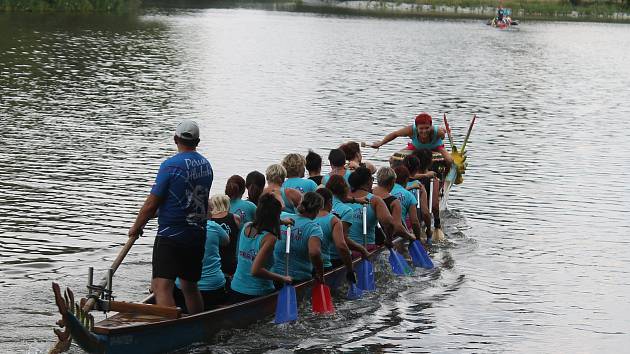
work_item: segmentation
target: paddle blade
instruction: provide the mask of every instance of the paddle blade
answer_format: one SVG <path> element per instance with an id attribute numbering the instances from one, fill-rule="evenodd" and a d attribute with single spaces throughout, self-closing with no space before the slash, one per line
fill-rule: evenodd
<path id="1" fill-rule="evenodd" d="M 389 260 L 392 270 L 394 274 L 402 276 L 411 274 L 412 271 L 406 260 L 400 253 L 396 251 L 392 248 L 390 251 Z"/>
<path id="2" fill-rule="evenodd" d="M 410 245 L 409 249 L 412 259 L 413 264 L 418 267 L 421 267 L 427 269 L 433 269 L 434 265 L 426 251 L 419 241 L 415 240 Z"/>
<path id="3" fill-rule="evenodd" d="M 349 283 L 349 286 L 346 298 L 350 300 L 355 300 L 361 298 L 363 294 L 363 292 L 360 288 L 359 289 L 355 283 Z"/>
<path id="4" fill-rule="evenodd" d="M 289 322 L 297 320 L 297 304 L 296 293 L 295 288 L 291 285 L 285 284 L 281 290 L 278 296 L 277 301 L 275 319 L 275 323 L 278 324 Z"/>
<path id="5" fill-rule="evenodd" d="M 357 287 L 364 291 L 372 291 L 376 290 L 374 275 L 373 265 L 370 261 L 363 259 L 358 265 L 356 270 L 357 274 Z"/>
<path id="6" fill-rule="evenodd" d="M 314 313 L 323 314 L 331 314 L 335 311 L 333 306 L 330 292 L 330 288 L 324 284 L 316 283 L 312 289 L 312 309 Z"/>

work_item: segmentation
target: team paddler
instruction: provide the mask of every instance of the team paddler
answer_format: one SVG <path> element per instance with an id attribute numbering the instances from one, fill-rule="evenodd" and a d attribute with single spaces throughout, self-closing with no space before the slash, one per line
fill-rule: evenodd
<path id="1" fill-rule="evenodd" d="M 283 186 L 287 173 L 285 168 L 280 164 L 273 164 L 268 167 L 266 171 L 266 177 L 267 185 L 264 189 L 262 194 L 270 193 L 276 196 L 281 203 L 283 212 L 296 213 L 295 209 L 300 203 L 302 199 L 301 193 L 297 190 L 291 188 L 287 188 Z"/>
<path id="2" fill-rule="evenodd" d="M 380 141 L 369 145 L 373 148 L 379 148 L 383 145 L 399 137 L 408 137 L 412 139 L 408 144 L 407 149 L 416 151 L 422 149 L 427 149 L 438 152 L 444 157 L 446 169 L 445 174 L 447 174 L 453 162 L 453 158 L 444 146 L 443 140 L 446 135 L 445 129 L 432 125 L 432 117 L 426 113 L 420 113 L 415 119 L 414 123 L 410 125 L 395 131 L 388 134 Z"/>

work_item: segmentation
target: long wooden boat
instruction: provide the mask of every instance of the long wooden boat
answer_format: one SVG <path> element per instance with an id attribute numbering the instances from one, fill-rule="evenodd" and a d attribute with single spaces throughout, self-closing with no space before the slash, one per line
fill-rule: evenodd
<path id="1" fill-rule="evenodd" d="M 63 332 L 55 330 L 60 340 L 58 347 L 50 352 L 61 352 L 68 349 L 71 340 L 75 341 L 82 349 L 89 353 L 161 353 L 175 350 L 199 342 L 210 340 L 221 330 L 245 327 L 261 320 L 269 320 L 275 312 L 278 292 L 250 300 L 188 316 L 182 316 L 180 308 L 163 307 L 150 304 L 152 296 L 137 304 L 114 302 L 111 309 L 125 309 L 95 324 L 89 313 L 84 313 L 81 308 L 86 301 L 84 298 L 79 304 L 74 302 L 74 296 L 71 290 L 67 289 L 62 297 L 58 284 L 52 283 L 56 302 L 62 317 L 58 325 L 67 329 Z M 333 288 L 338 288 L 345 280 L 346 272 L 345 267 L 341 266 L 332 270 L 325 274 L 326 283 Z M 295 285 L 298 302 L 309 294 L 313 284 L 313 280 Z M 374 260 L 386 247 L 382 246 L 371 252 L 370 259 Z M 398 239 L 395 243 L 399 244 L 402 240 Z M 356 258 L 355 265 L 361 260 Z"/>

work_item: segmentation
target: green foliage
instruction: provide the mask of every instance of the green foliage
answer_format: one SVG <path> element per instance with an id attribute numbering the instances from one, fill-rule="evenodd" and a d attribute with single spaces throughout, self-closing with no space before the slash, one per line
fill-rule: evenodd
<path id="1" fill-rule="evenodd" d="M 112 12 L 121 13 L 133 11 L 139 8 L 141 0 L 0 0 L 0 11 L 10 12 L 14 11 L 29 12 L 68 12 L 77 13 L 100 12 Z"/>

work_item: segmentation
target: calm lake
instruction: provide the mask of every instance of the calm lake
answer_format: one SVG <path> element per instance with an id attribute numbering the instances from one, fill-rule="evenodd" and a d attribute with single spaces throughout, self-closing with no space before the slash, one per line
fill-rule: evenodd
<path id="1" fill-rule="evenodd" d="M 437 270 L 395 279 L 381 263 L 377 292 L 360 301 L 336 300 L 337 312 L 333 318 L 314 317 L 305 306 L 297 323 L 280 329 L 266 320 L 245 330 L 226 331 L 209 343 L 199 344 L 182 352 L 346 351 L 357 352 L 528 352 L 565 353 L 624 352 L 630 344 L 630 93 L 630 25 L 582 23 L 523 22 L 518 30 L 501 31 L 472 20 L 403 20 L 237 9 L 170 9 L 132 17 L 0 15 L 0 329 L 0 352 L 46 352 L 55 340 L 52 330 L 59 316 L 49 284 L 55 280 L 83 295 L 89 265 L 101 272 L 108 267 L 127 238 L 126 233 L 151 186 L 160 162 L 175 152 L 172 137 L 176 123 L 185 117 L 197 120 L 202 128 L 200 151 L 212 162 L 216 176 L 211 193 L 222 193 L 227 177 L 264 169 L 290 152 L 306 153 L 309 148 L 327 157 L 328 150 L 347 140 L 374 141 L 426 110 L 440 123 L 445 112 L 460 146 L 473 113 L 479 116 L 468 145 L 469 163 L 464 184 L 454 187 L 443 221 L 450 243 L 432 253 Z M 114 285 L 118 300 L 138 301 L 146 295 L 151 274 L 151 253 L 156 224 L 152 221 L 115 276 Z M 364 159 L 380 165 L 407 142 L 399 139 L 378 150 L 364 151 Z"/>

